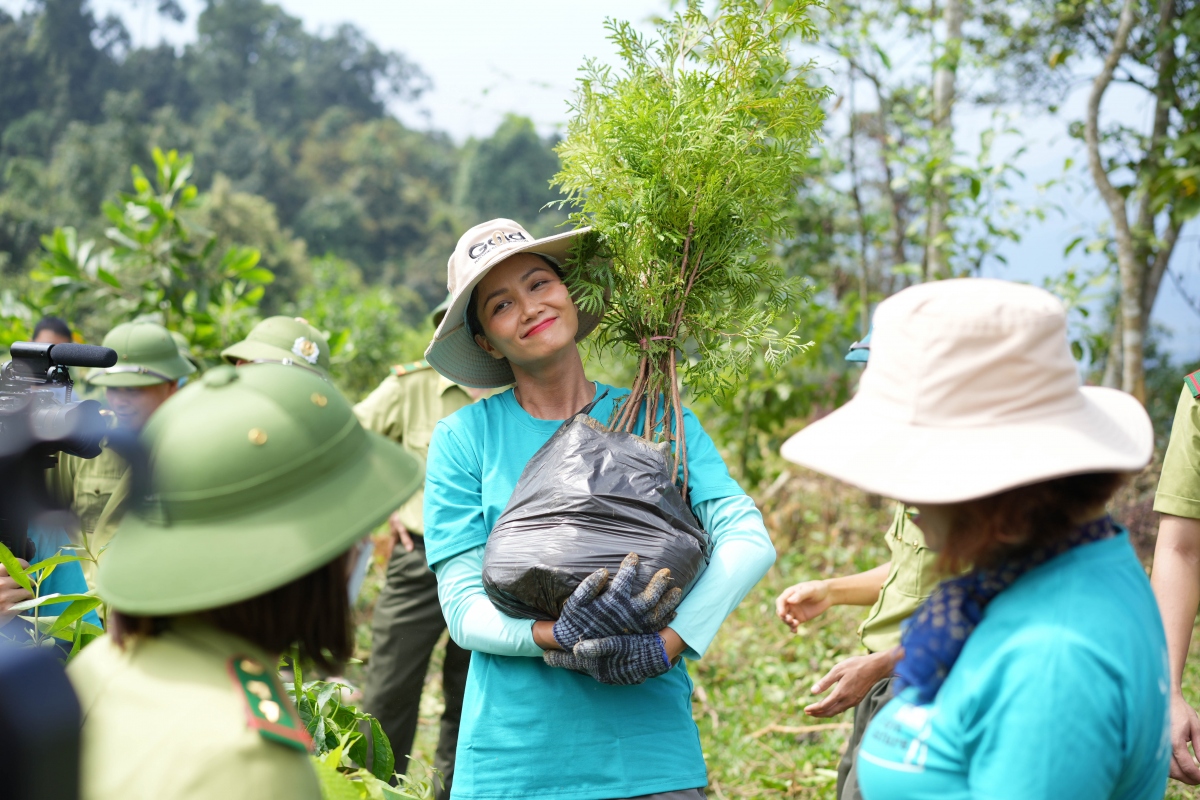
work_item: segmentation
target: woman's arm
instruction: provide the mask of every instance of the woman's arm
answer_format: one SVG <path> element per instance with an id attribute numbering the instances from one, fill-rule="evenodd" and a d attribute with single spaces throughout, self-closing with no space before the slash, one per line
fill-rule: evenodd
<path id="1" fill-rule="evenodd" d="M 534 641 L 531 620 L 521 620 L 505 615 L 495 607 L 485 593 L 482 577 L 484 546 L 479 546 L 433 565 L 438 581 L 439 599 L 451 638 L 464 649 L 506 656 L 541 656 L 543 649 Z"/>
<path id="2" fill-rule="evenodd" d="M 712 549 L 709 564 L 678 609 L 676 617 L 667 630 L 672 631 L 682 639 L 683 655 L 692 660 L 699 659 L 707 649 L 723 621 L 762 577 L 774 562 L 776 554 L 759 512 L 748 495 L 740 494 L 699 502 L 694 509 L 703 526 L 710 534 Z"/>
<path id="3" fill-rule="evenodd" d="M 1171 681 L 1171 734 L 1173 757 L 1170 769 L 1171 777 L 1193 785 L 1200 783 L 1200 770 L 1187 745 L 1200 746 L 1200 718 L 1183 697 L 1181 684 L 1200 598 L 1200 520 L 1164 514 L 1161 518 L 1156 544 L 1151 580 L 1164 625 L 1169 657 Z"/>
<path id="4" fill-rule="evenodd" d="M 785 589 L 776 600 L 777 616 L 795 632 L 800 625 L 820 615 L 834 605 L 846 605 L 865 606 L 873 605 L 877 600 L 890 569 L 890 562 L 886 562 L 870 570 L 838 578 L 801 582 Z"/>

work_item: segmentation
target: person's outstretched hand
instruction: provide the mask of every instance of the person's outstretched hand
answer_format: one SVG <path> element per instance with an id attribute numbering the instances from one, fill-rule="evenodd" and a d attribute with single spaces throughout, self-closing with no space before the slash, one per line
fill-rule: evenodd
<path id="1" fill-rule="evenodd" d="M 820 694 L 836 684 L 833 692 L 825 698 L 806 707 L 805 713 L 814 717 L 822 718 L 835 716 L 850 708 L 858 705 L 877 682 L 891 675 L 898 660 L 899 648 L 894 650 L 851 657 L 837 664 L 813 686 L 812 694 Z"/>
<path id="2" fill-rule="evenodd" d="M 581 640 L 598 640 L 614 636 L 657 633 L 668 625 L 675 615 L 675 610 L 682 598 L 682 589 L 670 587 L 670 570 L 663 568 L 656 573 L 643 591 L 633 594 L 633 582 L 637 574 L 638 556 L 631 552 L 623 561 L 618 573 L 605 591 L 609 572 L 602 568 L 586 578 L 566 601 L 559 619 L 553 624 L 553 635 L 559 646 L 569 653 Z"/>
<path id="3" fill-rule="evenodd" d="M 619 635 L 605 638 L 584 640 L 575 645 L 573 652 L 548 650 L 543 653 L 544 662 L 551 667 L 559 667 L 586 673 L 599 682 L 611 685 L 636 685 L 670 671 L 671 665 L 663 639 L 658 633 L 651 634 Z"/>
<path id="4" fill-rule="evenodd" d="M 0 564 L 0 625 L 6 624 L 19 613 L 10 610 L 12 605 L 31 599 L 32 595 L 18 584 L 16 580 L 9 576 L 7 569 Z M 22 567 L 29 567 L 28 562 L 23 559 L 17 559 Z"/>
<path id="5" fill-rule="evenodd" d="M 1200 785 L 1200 768 L 1188 746 L 1192 744 L 1193 749 L 1200 748 L 1200 717 L 1180 694 L 1173 694 L 1170 709 L 1170 735 L 1173 753 L 1169 769 L 1170 777 L 1188 785 Z"/>
<path id="6" fill-rule="evenodd" d="M 800 625 L 820 615 L 833 605 L 828 583 L 821 580 L 798 583 L 784 590 L 776 600 L 777 616 L 795 633 Z"/>

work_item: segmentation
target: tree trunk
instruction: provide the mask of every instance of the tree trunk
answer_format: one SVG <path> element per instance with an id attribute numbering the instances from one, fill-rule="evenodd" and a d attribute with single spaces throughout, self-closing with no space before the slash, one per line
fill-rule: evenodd
<path id="1" fill-rule="evenodd" d="M 1122 331 L 1121 317 L 1119 311 L 1114 320 L 1113 330 L 1106 359 L 1105 368 L 1101 385 L 1108 388 L 1120 388 L 1123 371 L 1123 350 L 1121 341 Z"/>
<path id="2" fill-rule="evenodd" d="M 1115 69 L 1127 48 L 1129 35 L 1134 23 L 1135 0 L 1125 0 L 1111 48 L 1100 72 L 1094 80 L 1088 101 L 1085 134 L 1089 166 L 1094 183 L 1108 207 L 1114 226 L 1120 281 L 1120 341 L 1122 364 L 1121 388 L 1144 402 L 1145 396 L 1143 355 L 1145 322 L 1142 311 L 1146 263 L 1138 260 L 1124 196 L 1110 183 L 1100 153 L 1099 111 L 1104 94 L 1112 81 Z M 1114 334 L 1114 347 L 1119 346 Z"/>
<path id="3" fill-rule="evenodd" d="M 851 176 L 852 198 L 855 206 L 859 239 L 859 277 L 860 321 L 861 337 L 866 337 L 870 327 L 870 314 L 868 238 L 864 211 L 859 189 L 859 177 L 857 167 L 857 141 L 855 89 L 855 70 L 851 68 L 848 94 L 849 104 L 849 164 Z"/>
<path id="4" fill-rule="evenodd" d="M 935 149 L 941 148 L 947 157 L 954 152 L 952 114 L 955 97 L 956 74 L 962 43 L 963 11 L 961 0 L 945 0 L 942 17 L 946 28 L 944 45 L 935 63 L 933 86 L 933 127 L 931 140 Z M 949 194 L 938 169 L 933 178 L 927 234 L 927 275 L 935 279 L 947 276 L 949 269 L 946 245 L 938 241 L 948 234 Z"/>

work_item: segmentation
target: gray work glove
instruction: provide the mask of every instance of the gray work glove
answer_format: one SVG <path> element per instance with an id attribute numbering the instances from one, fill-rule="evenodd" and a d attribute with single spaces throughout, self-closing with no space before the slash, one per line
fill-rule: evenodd
<path id="1" fill-rule="evenodd" d="M 608 581 L 608 570 L 601 568 L 583 580 L 565 603 L 561 614 L 553 627 L 553 635 L 562 649 L 569 651 L 581 640 L 603 639 L 611 636 L 656 633 L 666 627 L 675 615 L 675 610 L 682 598 L 682 590 L 678 587 L 668 589 L 671 571 L 665 568 L 658 571 L 640 594 L 633 594 L 633 582 L 637 574 L 638 556 L 631 552 L 623 561 L 617 574 L 605 592 L 605 586 Z"/>
<path id="2" fill-rule="evenodd" d="M 646 634 L 622 635 L 581 641 L 575 647 L 573 652 L 546 650 L 543 655 L 544 662 L 549 666 L 569 669 L 587 674 L 599 682 L 611 685 L 635 685 L 666 673 L 672 666 L 667 656 L 664 642 L 658 633 Z"/>

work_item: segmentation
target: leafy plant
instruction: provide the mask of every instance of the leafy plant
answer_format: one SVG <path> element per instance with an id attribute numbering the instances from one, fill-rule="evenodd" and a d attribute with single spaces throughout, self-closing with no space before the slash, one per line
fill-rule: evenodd
<path id="1" fill-rule="evenodd" d="M 676 456 L 683 465 L 686 495 L 686 446 L 681 431 L 680 377 L 699 394 L 718 394 L 731 389 L 753 352 L 762 352 L 769 366 L 778 366 L 803 347 L 794 330 L 779 334 L 772 325 L 803 296 L 799 286 L 787 280 L 771 248 L 787 231 L 788 207 L 822 123 L 821 99 L 827 91 L 807 85 L 808 64 L 794 65 L 788 57 L 788 41 L 814 36 L 805 1 L 763 5 L 749 0 L 722 0 L 711 17 L 697 0 L 690 0 L 686 8 L 658 24 L 658 40 L 644 38 L 627 21 L 606 23 L 624 66 L 619 71 L 588 60 L 573 103 L 574 116 L 558 149 L 563 167 L 553 181 L 564 190 L 574 224 L 592 224 L 599 235 L 581 244 L 580 258 L 568 277 L 582 307 L 595 313 L 607 308 L 599 341 L 634 352 L 640 361 L 631 394 L 613 421 L 614 427 L 632 432 L 641 406 L 647 408 L 643 436 L 674 439 Z M 678 352 L 686 346 L 693 355 L 679 364 Z"/>
<path id="2" fill-rule="evenodd" d="M 104 212 L 111 223 L 102 242 L 80 240 L 74 227 L 63 227 L 42 238 L 45 255 L 31 277 L 44 288 L 33 302 L 42 310 L 77 320 L 91 318 L 106 329 L 117 322 L 138 317 L 155 317 L 169 328 L 183 332 L 202 357 L 214 359 L 226 345 L 243 337 L 259 318 L 258 309 L 266 285 L 274 280 L 273 272 L 259 265 L 259 251 L 231 244 L 218 254 L 218 237 L 190 226 L 182 213 L 197 203 L 198 189 L 191 181 L 192 158 L 172 150 L 166 153 L 156 148 L 152 154 L 156 169 L 153 183 L 136 164 L 132 169 L 134 194 L 119 194 L 119 202 L 104 204 Z"/>
<path id="3" fill-rule="evenodd" d="M 57 642 L 70 659 L 95 638 L 104 633 L 104 629 L 84 620 L 85 615 L 101 606 L 102 600 L 90 592 L 74 594 L 56 593 L 42 593 L 42 586 L 57 568 L 65 564 L 94 561 L 97 555 L 85 550 L 84 555 L 72 555 L 61 552 L 24 567 L 4 544 L 0 542 L 0 563 L 19 586 L 31 594 L 33 598 L 11 605 L 8 610 L 16 612 L 25 625 L 16 628 L 17 632 L 0 636 L 15 644 L 37 647 Z M 64 604 L 54 615 L 42 614 L 46 606 Z M 68 551 L 77 548 L 61 548 Z"/>
<path id="4" fill-rule="evenodd" d="M 312 758 L 326 800 L 401 800 L 433 800 L 436 774 L 430 770 L 423 780 L 394 775 L 395 760 L 391 746 L 377 719 L 345 701 L 342 695 L 345 684 L 318 680 L 305 682 L 301 665 L 293 655 L 287 658 L 294 671 L 294 681 L 285 685 L 314 744 L 315 753 Z M 398 786 L 394 787 L 387 782 L 395 776 Z"/>

